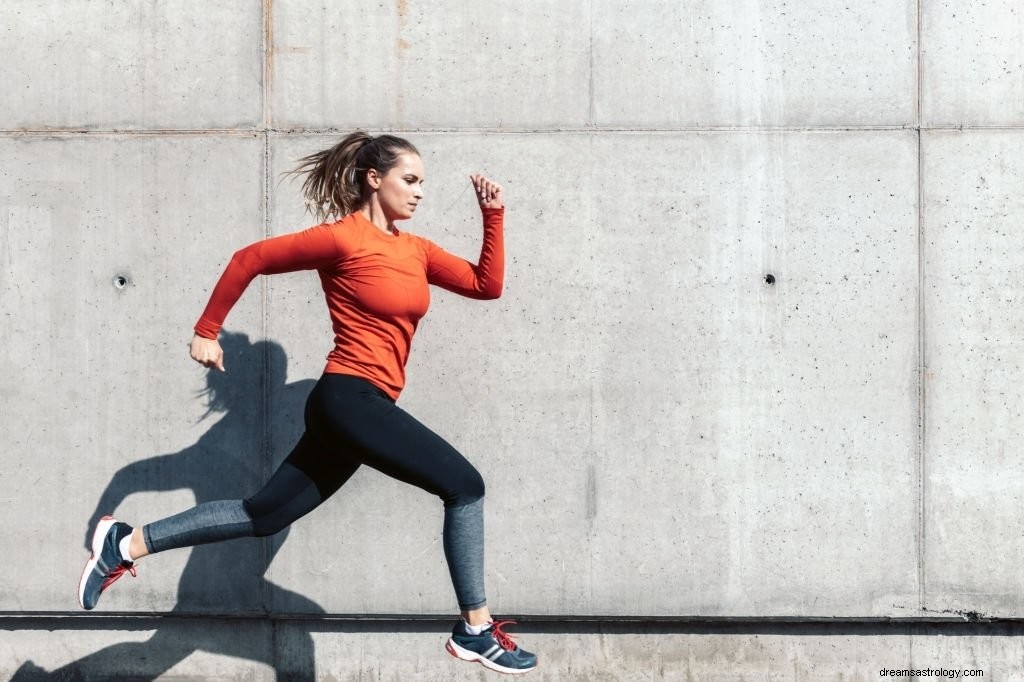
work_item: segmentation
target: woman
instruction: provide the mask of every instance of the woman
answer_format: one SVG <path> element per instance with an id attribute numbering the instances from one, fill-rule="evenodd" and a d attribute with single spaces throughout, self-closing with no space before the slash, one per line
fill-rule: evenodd
<path id="1" fill-rule="evenodd" d="M 424 166 L 416 147 L 400 137 L 355 132 L 333 147 L 304 158 L 294 173 L 305 173 L 304 194 L 320 220 L 335 219 L 303 231 L 258 242 L 236 252 L 214 289 L 190 344 L 190 357 L 202 365 L 224 371 L 223 353 L 217 338 L 227 314 L 256 275 L 317 269 L 333 323 L 335 342 L 323 374 L 307 399 L 304 433 L 296 447 L 260 491 L 247 499 L 203 503 L 183 513 L 136 528 L 105 516 L 94 531 L 91 556 L 80 579 L 79 600 L 83 608 L 94 609 L 101 593 L 127 571 L 135 575 L 134 562 L 151 553 L 245 536 L 260 537 L 275 534 L 331 497 L 362 464 L 440 496 L 444 504 L 443 548 L 462 615 L 445 647 L 452 655 L 508 674 L 526 672 L 536 666 L 536 656 L 517 647 L 503 631 L 504 622 L 492 622 L 484 593 L 483 480 L 473 466 L 451 446 L 394 404 L 406 381 L 404 370 L 415 328 L 429 306 L 429 283 L 474 299 L 494 299 L 503 287 L 503 193 L 500 185 L 480 175 L 470 176 L 483 214 L 484 239 L 478 263 L 474 265 L 447 252 L 425 239 L 398 230 L 395 222 L 411 218 L 423 196 Z"/>

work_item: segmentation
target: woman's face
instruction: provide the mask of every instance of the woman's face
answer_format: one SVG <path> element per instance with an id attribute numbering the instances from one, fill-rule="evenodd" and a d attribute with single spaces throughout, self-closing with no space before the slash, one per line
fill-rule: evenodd
<path id="1" fill-rule="evenodd" d="M 388 221 L 410 219 L 423 196 L 422 186 L 424 181 L 423 163 L 420 156 L 414 153 L 404 153 L 399 155 L 397 163 L 382 177 L 374 171 L 368 172 L 368 180 L 372 188 L 376 189 L 377 198 L 383 212 Z"/>

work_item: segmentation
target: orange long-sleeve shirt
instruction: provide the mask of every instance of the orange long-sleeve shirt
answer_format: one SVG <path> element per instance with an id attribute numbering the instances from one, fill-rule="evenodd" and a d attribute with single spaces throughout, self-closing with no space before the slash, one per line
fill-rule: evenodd
<path id="1" fill-rule="evenodd" d="M 356 212 L 335 223 L 318 225 L 303 231 L 259 241 L 236 252 L 214 288 L 209 303 L 194 328 L 198 335 L 215 340 L 229 312 L 255 276 L 312 269 L 318 270 L 333 326 L 335 348 L 328 354 L 325 372 L 355 375 L 367 379 L 396 400 L 405 384 L 405 366 L 418 322 L 427 311 L 430 301 L 428 284 L 433 284 L 467 297 L 482 299 L 498 298 L 502 290 L 504 270 L 503 209 L 483 209 L 484 236 L 477 265 L 451 254 L 425 238 L 402 232 L 387 234 Z"/>

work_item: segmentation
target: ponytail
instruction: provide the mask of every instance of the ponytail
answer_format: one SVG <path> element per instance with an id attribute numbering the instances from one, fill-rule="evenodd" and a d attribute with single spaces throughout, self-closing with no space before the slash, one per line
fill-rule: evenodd
<path id="1" fill-rule="evenodd" d="M 373 136 L 363 131 L 357 131 L 348 135 L 333 147 L 301 158 L 298 166 L 288 174 L 306 174 L 302 189 L 306 202 L 306 209 L 320 220 L 339 219 L 361 208 L 370 194 L 366 185 L 366 173 L 371 167 L 383 176 L 398 162 L 398 156 L 403 153 L 419 154 L 415 147 L 405 139 L 390 135 Z"/>

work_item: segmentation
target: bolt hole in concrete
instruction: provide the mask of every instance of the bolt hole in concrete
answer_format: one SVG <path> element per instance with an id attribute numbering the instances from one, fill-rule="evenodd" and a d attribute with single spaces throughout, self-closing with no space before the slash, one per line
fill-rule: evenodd
<path id="1" fill-rule="evenodd" d="M 776 281 L 776 279 L 774 275 L 770 273 L 765 275 L 764 280 L 766 284 L 770 285 L 774 285 Z"/>
<path id="2" fill-rule="evenodd" d="M 123 275 L 116 275 L 113 280 L 114 287 L 118 289 L 123 289 L 128 285 L 129 281 L 127 277 Z"/>

